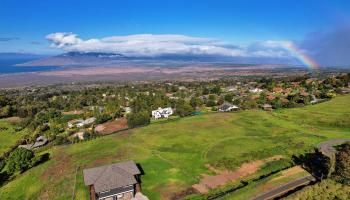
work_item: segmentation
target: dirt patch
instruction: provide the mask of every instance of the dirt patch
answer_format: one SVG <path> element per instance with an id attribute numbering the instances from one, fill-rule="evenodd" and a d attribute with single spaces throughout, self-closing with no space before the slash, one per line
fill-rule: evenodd
<path id="1" fill-rule="evenodd" d="M 191 188 L 187 188 L 183 185 L 178 183 L 172 182 L 173 183 L 168 183 L 165 185 L 158 186 L 156 189 L 156 191 L 160 193 L 161 198 L 159 199 L 166 200 L 175 200 L 180 199 L 183 197 L 196 192 Z"/>
<path id="2" fill-rule="evenodd" d="M 9 117 L 4 120 L 7 122 L 13 124 L 18 124 L 23 120 L 19 117 Z"/>
<path id="3" fill-rule="evenodd" d="M 46 170 L 41 176 L 42 179 L 46 180 L 51 179 L 49 180 L 54 180 L 65 175 L 65 172 L 73 167 L 72 165 L 71 158 L 66 154 L 62 152 L 57 153 L 58 156 L 56 156 L 52 159 L 56 162 Z"/>
<path id="4" fill-rule="evenodd" d="M 71 184 L 71 180 L 73 183 L 73 179 L 75 175 L 75 169 L 70 157 L 71 156 L 69 156 L 63 152 L 57 152 L 56 156 L 53 159 L 54 163 L 46 169 L 44 173 L 40 176 L 40 180 L 41 178 L 43 182 L 48 182 L 52 183 L 44 187 L 40 194 L 38 198 L 39 200 L 43 199 L 52 199 L 56 196 L 61 196 L 60 191 L 71 192 L 73 185 Z M 60 189 L 59 190 L 55 187 L 53 186 L 60 184 L 64 180 L 70 180 L 66 184 L 62 184 Z"/>
<path id="5" fill-rule="evenodd" d="M 63 115 L 79 115 L 84 113 L 84 111 L 82 110 L 74 110 L 70 111 L 62 112 Z"/>
<path id="6" fill-rule="evenodd" d="M 121 118 L 101 124 L 96 126 L 95 131 L 96 131 L 100 134 L 105 135 L 128 128 L 127 123 L 127 122 L 126 118 Z"/>
<path id="7" fill-rule="evenodd" d="M 296 166 L 292 167 L 281 172 L 282 175 L 271 180 L 273 181 L 278 180 L 282 178 L 288 177 L 299 173 L 305 172 L 305 170 L 300 166 Z"/>
<path id="8" fill-rule="evenodd" d="M 241 178 L 257 172 L 259 169 L 264 163 L 283 158 L 283 156 L 275 156 L 264 160 L 258 160 L 246 163 L 244 163 L 236 170 L 232 172 L 233 171 L 225 170 L 219 170 L 209 165 L 206 165 L 208 169 L 216 173 L 217 174 L 212 176 L 208 175 L 202 175 L 202 178 L 203 177 L 199 183 L 192 186 L 195 190 L 203 194 L 207 193 L 210 189 L 214 189 L 227 184 L 227 183 L 235 181 Z"/>

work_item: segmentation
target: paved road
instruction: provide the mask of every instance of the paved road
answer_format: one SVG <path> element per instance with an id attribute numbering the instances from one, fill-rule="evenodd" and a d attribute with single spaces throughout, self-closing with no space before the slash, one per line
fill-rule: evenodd
<path id="1" fill-rule="evenodd" d="M 301 178 L 283 185 L 266 192 L 262 194 L 251 199 L 252 200 L 265 200 L 272 199 L 288 192 L 289 191 L 294 189 L 298 187 L 299 186 L 308 184 L 311 182 L 317 180 L 312 176 L 308 176 Z"/>
<path id="2" fill-rule="evenodd" d="M 323 142 L 318 145 L 318 149 L 325 155 L 329 157 L 333 158 L 336 152 L 336 149 L 332 146 L 339 145 L 346 142 L 350 142 L 350 139 L 334 139 L 332 140 L 328 140 L 330 141 Z"/>

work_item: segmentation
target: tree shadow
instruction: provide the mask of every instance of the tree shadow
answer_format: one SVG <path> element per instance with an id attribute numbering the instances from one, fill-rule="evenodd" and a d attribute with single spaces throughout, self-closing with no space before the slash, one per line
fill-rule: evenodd
<path id="1" fill-rule="evenodd" d="M 328 177 L 328 175 L 331 169 L 331 162 L 330 158 L 324 155 L 316 148 L 313 152 L 302 154 L 304 155 L 295 156 L 295 154 L 292 158 L 295 163 L 302 166 L 302 167 L 310 173 L 316 178 L 321 180 Z"/>

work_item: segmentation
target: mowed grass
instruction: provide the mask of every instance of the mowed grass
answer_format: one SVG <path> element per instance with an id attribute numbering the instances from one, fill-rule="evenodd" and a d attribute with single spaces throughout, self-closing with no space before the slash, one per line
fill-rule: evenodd
<path id="1" fill-rule="evenodd" d="M 0 122 L 0 155 L 9 150 L 11 146 L 15 145 L 18 140 L 25 134 L 25 130 L 20 131 L 16 131 L 15 129 L 15 125 L 12 124 L 8 122 L 4 119 L 1 119 Z"/>
<path id="2" fill-rule="evenodd" d="M 224 113 L 206 114 L 165 122 L 152 124 L 148 126 L 115 134 L 76 144 L 56 147 L 50 150 L 51 158 L 48 162 L 29 170 L 12 181 L 0 188 L 0 199 L 71 199 L 74 192 L 76 199 L 88 199 L 88 192 L 83 182 L 82 169 L 127 160 L 133 160 L 142 166 L 144 173 L 142 177 L 142 187 L 143 193 L 153 200 L 170 198 L 169 196 L 184 190 L 200 180 L 202 173 L 213 174 L 204 165 L 209 163 L 220 168 L 228 168 L 232 170 L 240 166 L 243 162 L 267 158 L 276 155 L 282 155 L 287 158 L 294 154 L 301 153 L 313 147 L 320 142 L 333 138 L 350 138 L 349 126 L 348 122 L 350 111 L 350 96 L 339 96 L 331 101 L 303 108 L 290 109 L 268 112 L 254 110 L 231 113 Z M 230 165 L 221 165 L 228 160 Z"/>

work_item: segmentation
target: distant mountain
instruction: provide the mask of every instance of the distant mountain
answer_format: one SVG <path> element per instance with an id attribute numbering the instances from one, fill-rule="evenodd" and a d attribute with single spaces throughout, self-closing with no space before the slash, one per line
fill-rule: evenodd
<path id="1" fill-rule="evenodd" d="M 203 55 L 183 55 L 173 54 L 151 57 L 128 57 L 122 54 L 111 53 L 89 52 L 68 52 L 57 56 L 47 57 L 40 59 L 19 64 L 16 66 L 64 66 L 68 67 L 85 66 L 117 66 L 121 64 L 131 63 L 136 64 L 134 63 L 140 64 L 144 63 L 145 65 L 166 63 L 171 62 L 220 62 L 240 64 L 283 64 L 296 65 L 300 64 L 296 59 L 292 58 L 283 58 L 261 57 L 231 57 L 225 56 Z"/>

